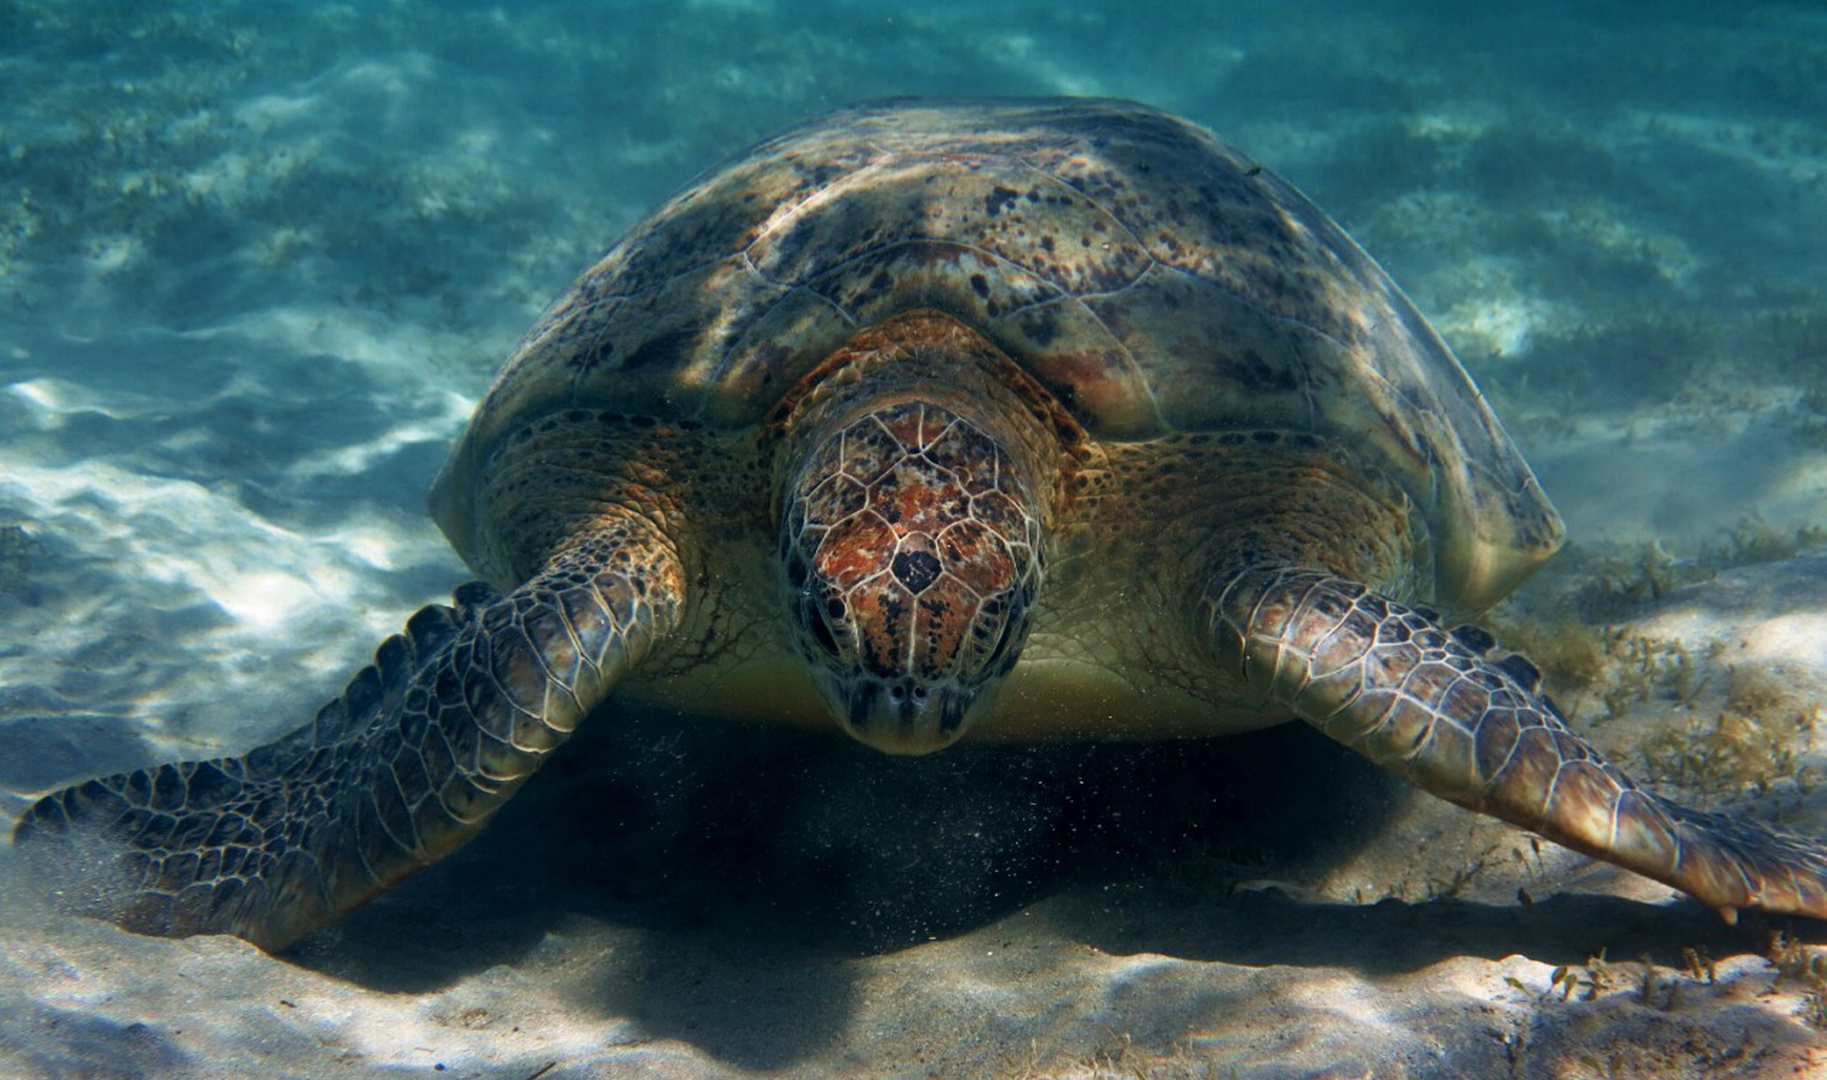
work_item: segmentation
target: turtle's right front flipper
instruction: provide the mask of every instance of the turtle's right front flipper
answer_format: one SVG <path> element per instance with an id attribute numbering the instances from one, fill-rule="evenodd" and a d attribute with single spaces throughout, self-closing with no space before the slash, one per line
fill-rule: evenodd
<path id="1" fill-rule="evenodd" d="M 507 596 L 478 583 L 457 590 L 455 607 L 431 606 L 420 611 L 310 724 L 242 757 L 169 765 L 88 781 L 45 796 L 28 811 L 14 834 L 28 856 L 63 861 L 55 844 L 72 837 L 123 851 L 76 906 L 139 932 L 169 935 L 226 932 L 277 950 L 465 843 L 680 617 L 683 575 L 674 547 L 644 520 L 614 516 L 560 551 L 539 574 Z"/>

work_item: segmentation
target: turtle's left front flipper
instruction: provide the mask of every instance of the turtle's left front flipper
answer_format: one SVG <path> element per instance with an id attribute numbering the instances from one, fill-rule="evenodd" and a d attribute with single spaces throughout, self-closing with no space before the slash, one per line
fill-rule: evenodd
<path id="1" fill-rule="evenodd" d="M 680 617 L 683 575 L 672 543 L 633 514 L 611 516 L 559 552 L 541 572 L 509 595 L 477 583 L 458 589 L 455 607 L 429 606 L 411 618 L 405 634 L 389 638 L 343 693 L 305 726 L 242 757 L 165 765 L 78 784 L 43 797 L 25 815 L 14 834 L 26 855 L 71 885 L 73 906 L 140 932 L 173 935 L 228 931 L 269 949 L 281 948 L 466 842 Z M 92 858 L 105 868 L 97 874 L 82 871 Z"/>
<path id="2" fill-rule="evenodd" d="M 1685 891 L 1733 921 L 1743 908 L 1827 918 L 1827 846 L 1732 817 L 1689 809 L 1642 789 L 1571 731 L 1538 686 L 1539 677 L 1526 660 L 1499 652 L 1485 632 L 1468 626 L 1445 630 L 1432 615 L 1378 596 L 1360 585 L 1318 571 L 1254 569 L 1215 583 L 1204 604 L 1218 661 L 1331 737 L 1441 798 L 1522 826 L 1570 848 L 1620 865 Z"/>

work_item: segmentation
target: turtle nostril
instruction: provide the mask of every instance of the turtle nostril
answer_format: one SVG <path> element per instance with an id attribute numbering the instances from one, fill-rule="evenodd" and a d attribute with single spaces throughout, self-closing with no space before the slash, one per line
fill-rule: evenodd
<path id="1" fill-rule="evenodd" d="M 911 696 L 913 701 L 916 705 L 923 706 L 927 703 L 928 693 L 925 687 L 919 686 L 914 686 L 911 691 Z"/>
<path id="2" fill-rule="evenodd" d="M 902 686 L 897 684 L 888 688 L 888 695 L 891 703 L 898 705 L 906 698 L 906 689 Z"/>

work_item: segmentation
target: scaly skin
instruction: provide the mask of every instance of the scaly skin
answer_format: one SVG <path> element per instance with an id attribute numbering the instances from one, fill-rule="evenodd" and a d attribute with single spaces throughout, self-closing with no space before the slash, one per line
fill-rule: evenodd
<path id="1" fill-rule="evenodd" d="M 945 747 L 963 732 L 968 712 L 986 707 L 993 684 L 1019 656 L 1040 579 L 1040 521 L 1032 496 L 1004 449 L 964 417 L 942 406 L 915 401 L 890 403 L 859 416 L 822 444 L 792 485 L 782 531 L 789 583 L 799 591 L 789 619 L 835 713 L 852 736 L 890 753 L 923 753 Z"/>
<path id="2" fill-rule="evenodd" d="M 1725 816 L 1693 810 L 1646 792 L 1571 731 L 1538 686 L 1534 669 L 1518 657 L 1505 654 L 1477 627 L 1443 628 L 1431 613 L 1387 600 L 1356 583 L 1319 571 L 1254 568 L 1219 578 L 1202 601 L 1219 663 L 1329 736 L 1438 797 L 1532 830 L 1556 842 L 1674 886 L 1714 908 L 1730 923 L 1746 908 L 1827 918 L 1827 853 L 1817 843 Z"/>
<path id="3" fill-rule="evenodd" d="M 83 888 L 77 903 L 134 931 L 166 935 L 229 932 L 276 951 L 468 841 L 660 637 L 679 623 L 684 581 L 672 545 L 636 515 L 611 515 L 559 550 L 542 572 L 506 596 L 481 583 L 458 589 L 455 608 L 423 608 L 310 724 L 243 757 L 161 766 L 81 783 L 43 798 L 28 811 L 15 832 L 28 857 L 60 858 L 65 848 L 48 842 L 61 833 L 100 842 L 117 852 L 112 864 Z"/>

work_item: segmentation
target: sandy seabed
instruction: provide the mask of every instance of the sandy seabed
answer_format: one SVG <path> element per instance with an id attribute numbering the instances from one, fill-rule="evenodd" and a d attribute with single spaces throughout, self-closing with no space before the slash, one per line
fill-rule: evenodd
<path id="1" fill-rule="evenodd" d="M 1467 361 L 1568 520 L 1575 545 L 1494 620 L 1533 643 L 1580 726 L 1611 755 L 1675 795 L 1827 836 L 1817 719 L 1827 695 L 1827 298 L 1826 19 L 1806 4 L 1735 5 L 1732 12 L 1541 4 L 1480 16 L 1453 5 L 1214 5 L 1189 13 L 1059 5 L 793 5 L 320 5 L 43 3 L 0 9 L 0 825 L 53 786 L 151 762 L 240 752 L 304 721 L 412 611 L 466 576 L 422 511 L 423 492 L 494 368 L 539 309 L 634 216 L 739 147 L 811 112 L 883 93 L 1110 94 L 1146 99 L 1220 130 L 1304 188 L 1391 269 Z M 653 715 L 573 746 L 468 849 L 278 959 L 229 938 L 155 941 L 69 915 L 0 859 L 0 1076 L 37 1077 L 1065 1077 L 1759 1077 L 1827 1075 L 1822 984 L 1804 971 L 1813 923 L 1749 918 L 1735 929 L 1665 889 L 1405 793 L 1304 729 L 1172 746 L 961 750 L 926 763 L 888 762 L 834 740 Z M 1805 944 L 1769 960 L 1778 930 Z"/>

